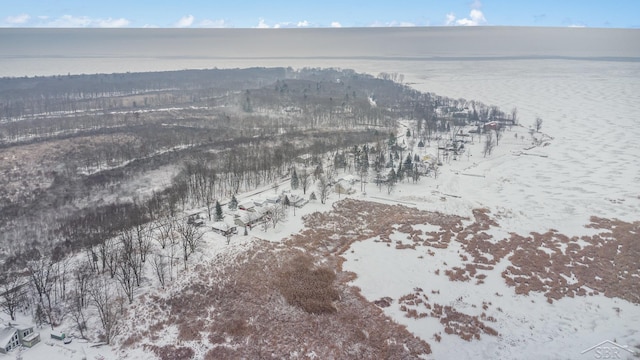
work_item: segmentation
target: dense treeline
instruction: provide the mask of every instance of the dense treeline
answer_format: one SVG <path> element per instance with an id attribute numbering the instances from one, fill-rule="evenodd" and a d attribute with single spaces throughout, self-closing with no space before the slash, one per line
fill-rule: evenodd
<path id="1" fill-rule="evenodd" d="M 14 258 L 31 248 L 64 242 L 78 244 L 77 240 L 61 239 L 54 230 L 59 223 L 82 217 L 92 209 L 146 201 L 148 197 L 137 199 L 125 185 L 138 175 L 169 166 L 176 166 L 181 170 L 156 193 L 169 189 L 179 195 L 162 198 L 173 209 L 177 198 L 182 198 L 182 206 L 209 206 L 214 198 L 219 199 L 267 184 L 288 173 L 294 158 L 307 153 L 317 159 L 324 153 L 384 139 L 400 117 L 417 120 L 416 139 L 429 138 L 437 131 L 447 131 L 450 124 L 472 120 L 484 121 L 505 116 L 498 109 L 462 99 L 457 100 L 419 92 L 393 81 L 403 81 L 400 74 L 381 74 L 377 77 L 339 69 L 252 68 L 225 70 L 196 70 L 146 73 L 82 75 L 0 79 L 0 154 L 5 160 L 0 169 L 3 176 L 0 190 L 0 243 L 12 245 L 0 257 L 11 254 Z M 209 169 L 216 179 L 210 197 L 204 196 L 193 189 L 193 169 Z M 100 194 L 114 193 L 116 201 L 100 199 Z M 382 154 L 378 154 L 376 163 L 386 164 Z M 27 155 L 31 161 L 20 160 Z"/>

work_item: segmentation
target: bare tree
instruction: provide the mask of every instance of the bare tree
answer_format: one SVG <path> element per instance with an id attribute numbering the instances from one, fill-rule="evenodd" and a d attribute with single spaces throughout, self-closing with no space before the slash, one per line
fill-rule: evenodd
<path id="1" fill-rule="evenodd" d="M 46 314 L 52 329 L 54 325 L 52 303 L 51 298 L 51 294 L 54 284 L 54 277 L 53 264 L 49 258 L 43 255 L 40 259 L 28 262 L 27 266 L 32 284 L 38 295 L 39 304 L 42 305 L 43 311 L 46 305 Z M 46 298 L 46 304 L 44 301 Z"/>
<path id="2" fill-rule="evenodd" d="M 83 304 L 83 299 L 81 295 L 74 291 L 66 297 L 69 299 L 66 303 L 67 305 L 67 312 L 71 317 L 74 321 L 76 329 L 80 332 L 80 337 L 84 339 L 86 336 L 84 332 L 87 330 L 87 319 L 85 306 Z"/>
<path id="3" fill-rule="evenodd" d="M 186 270 L 187 266 L 187 262 L 190 255 L 196 251 L 200 244 L 203 236 L 203 232 L 198 229 L 195 225 L 190 224 L 186 223 L 178 223 L 177 230 L 180 236 L 183 254 L 184 266 Z"/>
<path id="4" fill-rule="evenodd" d="M 79 302 L 79 307 L 86 308 L 88 304 L 88 297 L 89 285 L 93 275 L 91 267 L 88 260 L 82 264 L 78 266 L 72 271 L 74 281 L 73 296 L 73 300 L 77 299 Z"/>
<path id="5" fill-rule="evenodd" d="M 175 217 L 165 216 L 159 220 L 157 228 L 159 232 L 159 236 L 155 237 L 156 241 L 158 242 L 162 249 L 165 249 L 168 244 L 174 242 L 172 241 L 176 236 L 175 229 L 177 224 Z"/>
<path id="6" fill-rule="evenodd" d="M 492 151 L 495 145 L 493 141 L 492 132 L 487 132 L 485 136 L 485 140 L 484 144 L 483 153 L 484 157 L 491 154 Z"/>
<path id="7" fill-rule="evenodd" d="M 140 286 L 140 282 L 143 270 L 143 264 L 137 250 L 136 242 L 136 233 L 134 229 L 126 229 L 121 232 L 119 237 L 121 248 L 120 255 L 120 259 L 116 264 L 116 271 L 115 273 L 116 277 L 123 276 L 123 264 L 128 267 L 127 274 L 132 274 L 137 286 Z"/>
<path id="8" fill-rule="evenodd" d="M 90 289 L 90 294 L 99 316 L 104 332 L 104 340 L 108 345 L 120 331 L 120 315 L 117 308 L 115 298 L 113 295 L 114 291 L 113 287 L 110 281 L 102 277 L 100 277 L 93 283 Z"/>
<path id="9" fill-rule="evenodd" d="M 8 274 L 5 278 L 0 280 L 2 284 L 0 287 L 0 307 L 2 311 L 9 315 L 12 321 L 16 321 L 15 315 L 21 304 L 24 300 L 25 282 L 24 284 L 18 275 L 14 274 Z"/>
<path id="10" fill-rule="evenodd" d="M 494 130 L 496 141 L 495 145 L 497 146 L 499 145 L 499 141 L 502 136 L 502 130 L 500 126 L 497 126 Z"/>
<path id="11" fill-rule="evenodd" d="M 540 132 L 542 126 L 543 120 L 539 117 L 537 117 L 535 121 L 534 126 L 536 132 Z"/>
<path id="12" fill-rule="evenodd" d="M 128 256 L 124 255 L 122 260 L 118 263 L 118 270 L 115 277 L 116 279 L 127 296 L 129 303 L 133 303 L 133 298 L 135 286 L 135 276 L 133 268 L 129 262 L 125 260 Z"/>
<path id="13" fill-rule="evenodd" d="M 161 254 L 153 254 L 152 260 L 151 262 L 152 266 L 163 289 L 165 288 L 166 280 L 167 264 L 166 257 Z"/>
<path id="14" fill-rule="evenodd" d="M 282 205 L 274 204 L 268 208 L 268 214 L 270 215 L 270 219 L 274 228 L 277 224 L 279 222 L 285 219 L 286 214 L 284 205 Z"/>
<path id="15" fill-rule="evenodd" d="M 331 184 L 330 180 L 326 177 L 324 176 L 320 176 L 318 180 L 318 185 L 317 185 L 319 197 L 322 204 L 324 204 L 326 201 L 331 191 Z"/>
<path id="16" fill-rule="evenodd" d="M 301 171 L 299 177 L 298 175 L 299 181 L 299 186 L 301 186 L 303 190 L 303 194 L 307 195 L 306 194 L 306 192 L 310 184 L 310 175 L 305 169 Z"/>
<path id="17" fill-rule="evenodd" d="M 140 258 L 140 263 L 145 263 L 147 254 L 151 251 L 151 240 L 150 229 L 147 223 L 137 223 L 134 227 L 136 238 L 136 251 Z"/>
<path id="18" fill-rule="evenodd" d="M 392 192 L 395 187 L 397 180 L 397 175 L 394 169 L 392 168 L 389 172 L 387 176 L 386 183 L 388 195 Z"/>

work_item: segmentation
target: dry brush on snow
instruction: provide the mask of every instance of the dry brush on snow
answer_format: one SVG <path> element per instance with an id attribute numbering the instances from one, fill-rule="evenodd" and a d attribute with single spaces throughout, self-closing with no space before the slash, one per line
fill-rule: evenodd
<path id="1" fill-rule="evenodd" d="M 310 247 L 302 249 L 255 240 L 247 251 L 234 255 L 221 255 L 208 264 L 199 265 L 186 277 L 182 287 L 170 289 L 167 293 L 151 294 L 130 310 L 131 321 L 126 333 L 131 334 L 123 343 L 123 348 L 140 347 L 151 350 L 161 359 L 174 359 L 176 353 L 208 359 L 265 358 L 373 358 L 404 359 L 430 353 L 429 345 L 409 333 L 404 327 L 394 323 L 376 306 L 366 301 L 355 288 L 348 285 L 351 275 L 338 270 L 337 257 L 325 257 Z M 163 338 L 177 339 L 171 345 L 161 346 Z"/>

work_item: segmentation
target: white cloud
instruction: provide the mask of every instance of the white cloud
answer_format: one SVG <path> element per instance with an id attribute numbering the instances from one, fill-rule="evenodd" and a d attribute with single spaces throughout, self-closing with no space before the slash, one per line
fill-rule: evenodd
<path id="1" fill-rule="evenodd" d="M 31 16 L 27 14 L 19 14 L 21 15 L 13 16 L 9 16 L 4 19 L 4 22 L 10 25 L 19 25 L 23 24 L 27 22 L 31 19 Z"/>
<path id="2" fill-rule="evenodd" d="M 255 28 L 272 28 L 276 29 L 281 28 L 294 28 L 313 27 L 314 25 L 308 21 L 304 20 L 296 22 L 283 22 L 275 23 L 274 25 L 270 25 L 266 23 L 266 21 L 262 18 L 260 18 L 258 24 Z"/>
<path id="3" fill-rule="evenodd" d="M 129 25 L 129 20 L 122 18 L 117 19 L 113 19 L 109 18 L 110 19 L 103 20 L 101 19 L 97 20 L 97 25 L 98 27 L 107 28 L 116 28 L 125 27 Z"/>
<path id="4" fill-rule="evenodd" d="M 587 26 L 583 24 L 572 24 L 567 27 L 574 28 L 583 28 Z"/>
<path id="5" fill-rule="evenodd" d="M 55 18 L 44 24 L 44 26 L 57 27 L 90 27 L 92 20 L 88 17 L 85 16 L 77 17 L 70 15 L 64 15 L 60 17 Z"/>
<path id="6" fill-rule="evenodd" d="M 416 24 L 409 22 L 401 22 L 393 20 L 395 21 L 387 22 L 386 23 L 377 21 L 368 25 L 371 27 L 412 27 L 416 26 Z"/>
<path id="7" fill-rule="evenodd" d="M 199 27 L 210 28 L 228 28 L 233 26 L 228 25 L 224 19 L 222 19 L 214 20 L 206 19 L 201 21 L 198 25 Z"/>
<path id="8" fill-rule="evenodd" d="M 258 28 L 269 28 L 272 27 L 268 25 L 263 18 L 260 18 L 257 26 L 255 27 Z"/>
<path id="9" fill-rule="evenodd" d="M 342 27 L 341 23 L 337 22 L 331 22 L 330 26 L 334 28 L 338 28 Z"/>
<path id="10" fill-rule="evenodd" d="M 193 15 L 186 15 L 179 19 L 174 25 L 174 27 L 182 28 L 186 27 L 190 27 L 193 23 L 195 19 Z"/>
<path id="11" fill-rule="evenodd" d="M 453 25 L 464 26 L 474 26 L 483 25 L 487 23 L 487 21 L 483 13 L 480 9 L 482 5 L 480 0 L 474 0 L 470 5 L 471 9 L 468 17 L 459 19 L 456 19 L 456 16 L 452 13 L 448 13 L 446 16 L 445 25 L 449 26 Z"/>
<path id="12" fill-rule="evenodd" d="M 38 17 L 42 22 L 38 24 L 38 26 L 49 27 L 67 27 L 72 28 L 85 27 L 108 28 L 126 27 L 130 24 L 129 20 L 122 18 L 115 19 L 109 18 L 105 19 L 97 18 L 92 18 L 85 16 L 80 16 L 64 15 L 58 18 Z"/>
<path id="13" fill-rule="evenodd" d="M 456 16 L 452 13 L 448 13 L 446 16 L 446 20 L 445 24 L 448 26 L 450 25 L 454 25 L 455 23 Z"/>
<path id="14" fill-rule="evenodd" d="M 472 9 L 470 13 L 468 18 L 465 18 L 456 20 L 456 24 L 458 25 L 465 26 L 476 26 L 484 24 L 487 22 L 485 17 L 481 10 L 477 9 Z"/>

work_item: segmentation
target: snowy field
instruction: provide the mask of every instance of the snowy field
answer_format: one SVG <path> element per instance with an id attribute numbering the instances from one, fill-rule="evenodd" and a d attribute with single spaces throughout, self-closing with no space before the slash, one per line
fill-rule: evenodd
<path id="1" fill-rule="evenodd" d="M 507 237 L 511 231 L 525 236 L 534 231 L 542 233 L 552 228 L 568 236 L 592 235 L 594 230 L 585 228 L 592 215 L 631 222 L 640 221 L 640 144 L 640 119 L 636 113 L 640 98 L 640 62 L 536 59 L 464 61 L 363 60 L 253 59 L 217 62 L 218 67 L 272 66 L 351 68 L 366 73 L 395 72 L 404 74 L 404 82 L 419 90 L 455 98 L 463 98 L 501 107 L 506 112 L 517 106 L 521 128 L 505 132 L 501 143 L 490 156 L 483 158 L 479 142 L 472 146 L 469 155 L 443 165 L 437 179 L 423 178 L 419 184 L 403 183 L 389 195 L 369 183 L 366 196 L 354 195 L 359 199 L 392 204 L 398 201 L 421 209 L 471 217 L 473 209 L 485 207 L 498 219 L 501 227 L 488 232 L 497 239 Z M 593 359 L 595 352 L 581 352 L 607 339 L 628 346 L 640 346 L 640 307 L 627 301 L 600 295 L 564 298 L 549 305 L 542 293 L 533 292 L 526 296 L 517 295 L 498 274 L 508 265 L 505 259 L 492 270 L 482 286 L 448 280 L 443 274 L 433 275 L 446 262 L 450 268 L 460 262 L 456 242 L 430 256 L 426 251 L 389 250 L 385 245 L 372 239 L 354 243 L 345 256 L 344 269 L 358 274 L 354 283 L 371 302 L 387 296 L 395 301 L 384 312 L 430 344 L 434 359 L 520 358 L 525 359 Z M 436 318 L 410 319 L 399 308 L 398 299 L 413 292 L 415 288 L 422 288 L 432 301 L 470 313 L 478 314 L 484 302 L 491 303 L 486 313 L 498 320 L 490 325 L 502 335 L 486 336 L 469 342 L 443 333 L 441 341 L 434 340 L 434 334 L 442 330 Z M 24 359 L 56 359 L 79 358 L 82 345 L 74 341 L 65 351 L 60 344 L 52 346 L 42 344 L 21 354 Z M 288 222 L 260 236 L 276 241 L 302 229 L 301 217 L 290 217 Z M 542 132 L 550 138 L 545 146 L 532 148 L 527 130 L 537 116 L 543 119 Z M 121 358 L 123 354 L 86 347 L 88 358 Z M 299 215 L 316 210 L 329 211 L 330 205 L 310 204 Z M 218 250 L 231 251 L 244 245 L 239 242 Z M 622 351 L 621 358 L 631 358 L 630 354 Z M 339 200 L 334 193 L 329 200 Z"/>
<path id="2" fill-rule="evenodd" d="M 533 148 L 530 155 L 514 156 L 508 147 L 517 145 L 507 131 L 503 142 L 489 158 L 483 159 L 480 151 L 473 151 L 470 158 L 463 157 L 459 162 L 445 166 L 435 186 L 442 192 L 461 196 L 447 199 L 446 204 L 433 200 L 428 188 L 422 194 L 414 188 L 395 192 L 400 199 L 417 203 L 419 207 L 467 216 L 473 207 L 487 207 L 495 214 L 501 214 L 501 237 L 512 231 L 525 235 L 532 231 L 555 229 L 569 236 L 590 234 L 592 230 L 583 228 L 592 215 L 638 222 L 640 213 L 640 166 L 636 160 L 640 150 L 637 140 L 640 135 L 640 121 L 634 113 L 635 104 L 640 103 L 640 63 L 548 60 L 513 61 L 396 63 L 396 71 L 405 74 L 405 80 L 418 89 L 457 98 L 474 99 L 506 109 L 517 106 L 521 124 L 529 127 L 537 116 L 544 120 L 542 131 L 553 138 L 548 146 Z M 432 340 L 434 319 L 412 320 L 390 307 L 387 313 L 432 344 L 434 358 L 527 358 L 534 359 L 593 358 L 593 352 L 581 355 L 581 351 L 606 340 L 615 340 L 620 344 L 638 345 L 640 308 L 627 302 L 602 296 L 566 298 L 549 306 L 541 295 L 518 296 L 499 278 L 489 289 L 449 282 L 444 278 L 423 276 L 433 272 L 437 264 L 421 262 L 416 254 L 399 251 L 382 253 L 379 243 L 369 241 L 355 244 L 344 267 L 359 275 L 355 283 L 371 301 L 387 296 L 397 299 L 415 287 L 441 289 L 441 303 L 453 303 L 462 295 L 463 308 L 486 300 L 503 309 L 504 314 L 492 313 L 498 320 L 496 328 L 503 336 L 498 339 L 487 337 L 470 344 L 456 337 L 445 338 L 439 343 Z M 439 253 L 435 257 L 451 264 L 457 253 Z M 382 257 L 390 266 L 379 267 Z M 614 308 L 624 308 L 620 315 Z M 463 176 L 464 172 L 480 176 Z M 497 291 L 502 297 L 492 296 Z"/>

